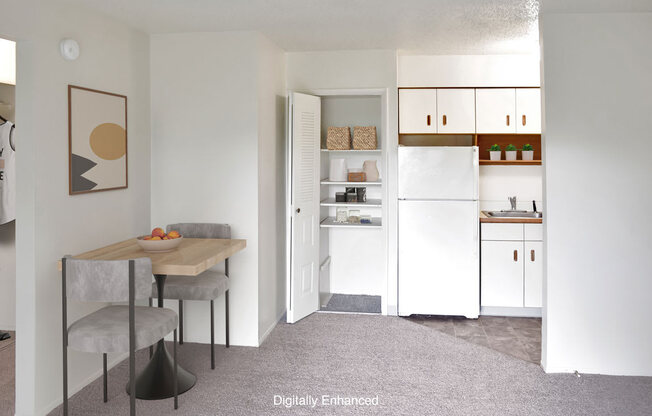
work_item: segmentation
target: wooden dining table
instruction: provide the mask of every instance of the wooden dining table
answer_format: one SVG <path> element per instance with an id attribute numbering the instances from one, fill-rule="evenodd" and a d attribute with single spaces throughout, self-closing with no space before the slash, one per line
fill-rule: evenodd
<path id="1" fill-rule="evenodd" d="M 167 275 L 182 275 L 191 278 L 220 263 L 242 250 L 246 247 L 246 239 L 212 239 L 184 238 L 179 247 L 168 252 L 158 253 L 144 252 L 134 238 L 73 256 L 77 259 L 100 260 L 125 260 L 144 257 L 150 257 L 152 264 L 152 271 L 156 281 L 158 292 L 158 307 L 163 307 L 165 279 Z M 164 340 L 160 339 L 157 344 L 155 352 L 146 367 L 136 378 L 136 397 L 140 399 L 155 400 L 174 397 L 174 380 L 173 361 L 165 346 Z M 193 387 L 196 382 L 196 376 L 178 365 L 177 372 L 179 394 L 186 392 Z M 61 270 L 61 262 L 58 269 Z"/>

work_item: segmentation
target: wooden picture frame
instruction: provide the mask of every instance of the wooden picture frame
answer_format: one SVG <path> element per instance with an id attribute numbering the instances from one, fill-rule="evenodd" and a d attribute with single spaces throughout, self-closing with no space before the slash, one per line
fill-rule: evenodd
<path id="1" fill-rule="evenodd" d="M 69 195 L 74 195 L 128 188 L 128 152 L 127 129 L 127 96 L 68 84 L 68 99 Z"/>

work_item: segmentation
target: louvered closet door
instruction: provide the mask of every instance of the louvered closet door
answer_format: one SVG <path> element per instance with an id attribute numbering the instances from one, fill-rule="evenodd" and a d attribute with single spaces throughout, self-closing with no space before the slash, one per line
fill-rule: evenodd
<path id="1" fill-rule="evenodd" d="M 319 306 L 319 273 L 318 268 L 319 252 L 319 164 L 321 102 L 319 97 L 296 93 L 291 93 L 290 102 L 291 129 L 290 133 L 291 163 L 291 265 L 289 280 L 287 322 L 293 323 L 316 311 Z"/>

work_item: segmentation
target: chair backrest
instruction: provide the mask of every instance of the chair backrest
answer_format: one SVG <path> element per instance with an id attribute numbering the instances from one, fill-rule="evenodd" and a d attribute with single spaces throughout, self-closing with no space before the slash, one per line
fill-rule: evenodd
<path id="1" fill-rule="evenodd" d="M 183 236 L 189 238 L 204 238 L 227 239 L 231 239 L 231 234 L 230 225 L 226 224 L 206 223 L 178 223 L 176 224 L 169 224 L 167 227 L 167 232 L 174 230 L 178 231 Z"/>
<path id="2" fill-rule="evenodd" d="M 66 256 L 66 270 L 65 274 L 66 282 L 66 295 L 68 299 L 79 301 L 96 302 L 122 302 L 129 301 L 129 260 L 86 260 L 76 259 Z M 145 257 L 134 259 L 135 267 L 134 279 L 135 299 L 145 299 L 151 296 L 151 286 L 153 278 L 150 258 Z"/>

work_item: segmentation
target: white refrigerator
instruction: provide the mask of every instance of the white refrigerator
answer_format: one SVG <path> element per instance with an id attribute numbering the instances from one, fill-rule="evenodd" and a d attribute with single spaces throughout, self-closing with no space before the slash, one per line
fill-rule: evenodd
<path id="1" fill-rule="evenodd" d="M 398 154 L 399 158 L 398 247 L 399 251 L 398 302 L 399 315 L 406 316 L 413 314 L 444 315 L 457 315 L 472 318 L 478 318 L 480 305 L 478 179 L 479 164 L 477 147 L 399 147 Z"/>

